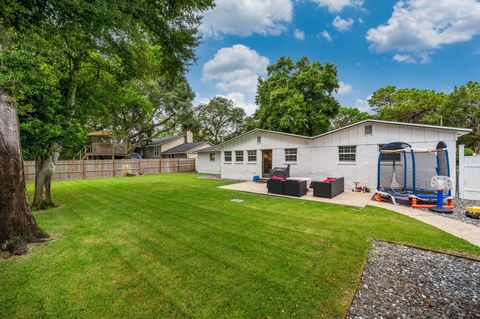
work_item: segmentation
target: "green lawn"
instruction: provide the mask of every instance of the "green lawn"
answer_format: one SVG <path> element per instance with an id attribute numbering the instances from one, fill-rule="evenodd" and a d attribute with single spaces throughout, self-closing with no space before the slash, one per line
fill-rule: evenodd
<path id="1" fill-rule="evenodd" d="M 372 207 L 363 209 L 306 201 L 242 193 L 217 188 L 222 182 L 200 179 L 195 174 L 163 174 L 140 177 L 61 182 L 54 183 L 55 199 L 62 207 L 35 214 L 39 224 L 54 237 L 49 243 L 34 247 L 27 256 L 0 261 L 0 318 L 294 318 L 340 318 L 344 316 L 359 281 L 372 239 L 381 239 L 480 257 L 480 249 L 434 228 L 393 212 Z M 245 199 L 242 203 L 230 202 L 234 198 Z"/>

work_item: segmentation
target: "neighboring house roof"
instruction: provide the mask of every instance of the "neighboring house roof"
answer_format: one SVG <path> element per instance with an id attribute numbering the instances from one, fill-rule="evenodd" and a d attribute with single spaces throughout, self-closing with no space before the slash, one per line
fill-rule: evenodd
<path id="1" fill-rule="evenodd" d="M 148 143 L 144 145 L 142 145 L 142 147 L 146 147 L 153 146 L 161 145 L 170 141 L 174 140 L 178 138 L 181 138 L 185 136 L 183 133 L 182 135 L 178 135 L 163 137 L 164 138 L 155 139 Z"/>
<path id="2" fill-rule="evenodd" d="M 442 126 L 420 124 L 399 122 L 389 121 L 370 119 L 366 119 L 340 128 L 317 135 L 312 137 L 269 130 L 261 129 L 257 128 L 240 135 L 217 145 L 213 147 L 208 151 L 214 151 L 219 150 L 222 146 L 235 140 L 250 134 L 257 132 L 265 132 L 274 134 L 283 135 L 299 138 L 306 139 L 314 139 L 338 132 L 339 131 L 350 128 L 355 126 L 362 125 L 368 123 L 373 123 L 390 125 L 411 127 L 424 128 L 436 129 L 440 130 L 453 131 L 461 134 L 462 135 L 472 132 L 472 129 L 466 128 L 462 128 Z M 205 152 L 208 150 L 205 149 L 201 152 Z"/>
<path id="3" fill-rule="evenodd" d="M 193 151 L 197 148 L 203 145 L 208 144 L 210 145 L 210 143 L 204 141 L 202 142 L 197 142 L 185 143 L 177 146 L 164 152 L 161 153 L 164 154 L 171 154 L 188 153 Z"/>

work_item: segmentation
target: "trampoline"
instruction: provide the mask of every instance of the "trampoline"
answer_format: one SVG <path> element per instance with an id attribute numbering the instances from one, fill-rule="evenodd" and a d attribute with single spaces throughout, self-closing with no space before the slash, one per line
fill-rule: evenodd
<path id="1" fill-rule="evenodd" d="M 382 146 L 379 152 L 378 161 L 377 192 L 376 200 L 380 200 L 383 197 L 390 198 L 394 204 L 412 204 L 412 207 L 419 207 L 424 208 L 431 207 L 437 198 L 437 190 L 430 185 L 432 177 L 437 176 L 446 176 L 450 177 L 450 171 L 447 145 L 443 142 L 439 142 L 435 149 L 413 149 L 410 144 L 403 142 L 394 142 Z M 450 202 L 452 197 L 450 190 L 444 190 L 444 197 Z M 418 201 L 426 202 L 426 204 L 419 204 Z"/>

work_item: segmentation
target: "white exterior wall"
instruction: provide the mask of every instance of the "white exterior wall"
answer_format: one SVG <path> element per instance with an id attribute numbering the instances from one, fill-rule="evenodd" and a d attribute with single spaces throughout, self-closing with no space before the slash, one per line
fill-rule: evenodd
<path id="1" fill-rule="evenodd" d="M 307 177 L 318 180 L 330 177 L 345 177 L 345 189 L 352 188 L 354 180 L 372 188 L 376 187 L 377 179 L 378 145 L 394 142 L 405 142 L 411 144 L 413 148 L 434 149 L 439 141 L 444 141 L 448 147 L 451 177 L 455 180 L 456 172 L 456 132 L 432 128 L 408 127 L 399 125 L 369 122 L 363 125 L 355 126 L 312 139 L 291 136 L 260 131 L 255 131 L 225 144 L 221 147 L 221 178 L 232 179 L 249 180 L 255 175 L 262 175 L 262 150 L 272 149 L 272 167 L 284 167 L 290 163 L 285 163 L 284 148 L 297 148 L 297 163 L 291 163 L 290 176 Z M 356 145 L 356 162 L 352 163 L 344 162 L 339 162 L 338 146 L 349 146 Z M 253 163 L 247 163 L 247 150 L 257 150 L 257 161 Z M 235 164 L 235 150 L 244 151 L 244 162 Z M 224 163 L 224 151 L 232 151 L 232 163 Z M 364 125 L 372 125 L 372 134 L 364 135 Z M 262 140 L 260 144 L 257 144 L 257 136 L 261 136 Z M 199 161 L 199 167 L 203 163 Z"/>
<path id="2" fill-rule="evenodd" d="M 215 161 L 210 161 L 210 153 L 203 152 L 199 152 L 196 161 L 196 169 L 198 173 L 215 174 L 219 174 L 221 173 L 220 166 L 220 152 L 213 152 L 211 153 L 215 153 Z"/>
<path id="3" fill-rule="evenodd" d="M 222 147 L 222 166 L 221 170 L 222 178 L 245 180 L 251 180 L 254 175 L 262 175 L 262 150 L 272 150 L 272 167 L 278 166 L 283 167 L 287 165 L 284 160 L 284 148 L 297 148 L 297 159 L 300 159 L 301 149 L 308 147 L 308 139 L 299 137 L 290 136 L 259 131 L 241 137 L 227 144 Z M 257 161 L 253 163 L 248 161 L 247 150 L 257 150 Z M 235 161 L 235 151 L 244 151 L 244 161 L 240 163 Z M 224 151 L 232 151 L 232 162 L 230 163 L 224 161 Z M 292 164 L 291 171 L 291 175 L 296 174 L 295 169 Z M 257 136 L 261 136 L 261 142 L 257 143 Z"/>

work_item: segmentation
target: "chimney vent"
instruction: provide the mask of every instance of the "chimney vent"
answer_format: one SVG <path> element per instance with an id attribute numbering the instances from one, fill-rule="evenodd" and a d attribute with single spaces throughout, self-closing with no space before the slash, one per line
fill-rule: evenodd
<path id="1" fill-rule="evenodd" d="M 192 143 L 193 141 L 193 133 L 190 131 L 186 131 L 185 138 L 185 142 L 188 143 Z"/>

